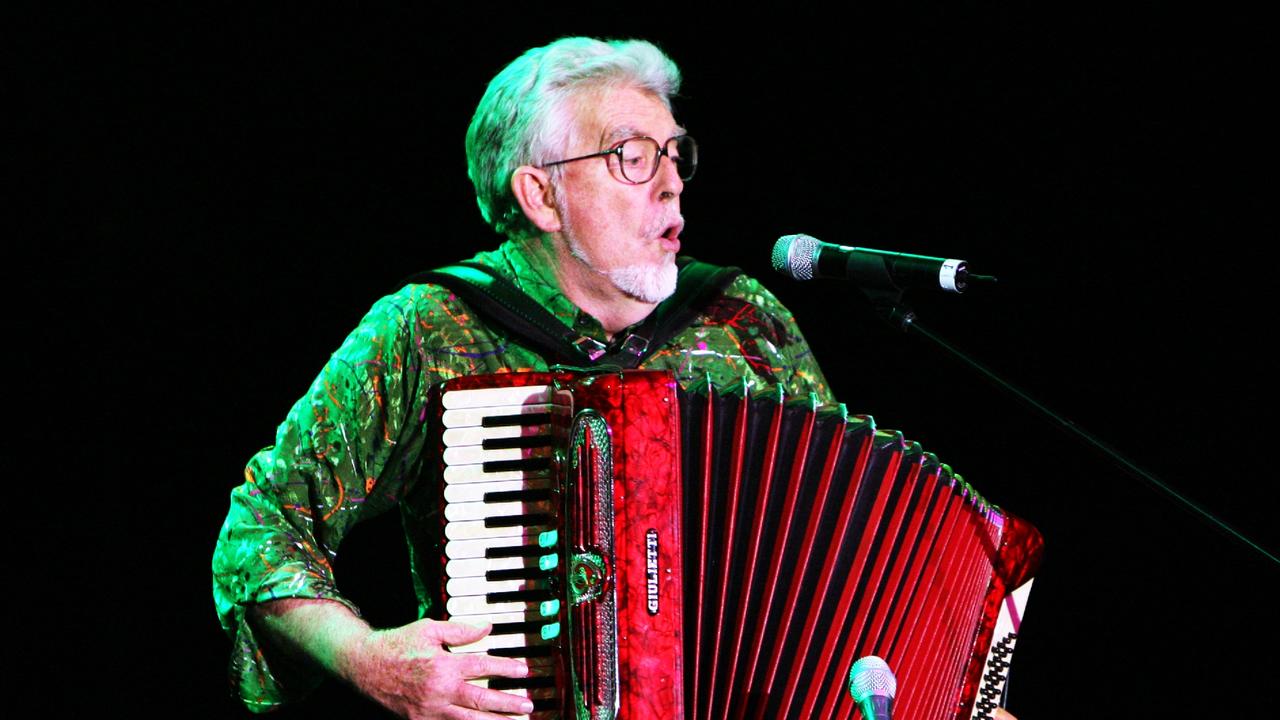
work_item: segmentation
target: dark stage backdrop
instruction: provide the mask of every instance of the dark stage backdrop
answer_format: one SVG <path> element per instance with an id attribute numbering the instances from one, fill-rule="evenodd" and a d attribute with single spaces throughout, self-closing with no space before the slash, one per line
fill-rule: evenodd
<path id="1" fill-rule="evenodd" d="M 216 624 L 209 592 L 208 561 L 231 485 L 364 310 L 408 274 L 494 246 L 466 180 L 462 135 L 489 77 L 523 50 L 567 34 L 647 36 L 665 47 L 686 73 L 676 117 L 700 140 L 702 167 L 684 193 L 686 253 L 758 275 L 793 309 L 841 399 L 934 450 L 988 497 L 1039 525 L 1048 543 L 1015 661 L 1010 708 L 1024 720 L 1076 716 L 1094 707 L 1105 717 L 1275 708 L 1278 570 L 1044 423 L 1024 407 L 918 342 L 878 324 L 846 284 L 796 283 L 770 273 L 767 254 L 778 235 L 803 231 L 829 241 L 961 258 L 1001 279 L 997 289 L 954 297 L 916 296 L 915 309 L 933 329 L 1209 509 L 1276 551 L 1270 331 L 1275 170 L 1274 64 L 1259 17 L 1180 13 L 1146 3 L 1126 11 L 936 9 L 911 15 L 696 14 L 654 7 L 517 22 L 495 11 L 329 14 L 252 10 L 94 16 L 46 13 L 18 44 L 19 142 L 39 156 L 15 199 L 38 220 L 11 266 L 17 274 L 19 467 L 9 510 L 23 579 L 9 594 L 22 639 L 10 691 L 62 708 L 98 708 L 161 716 L 239 717 L 223 681 L 228 644 Z M 405 557 L 394 521 L 363 527 L 337 561 L 342 579 L 376 622 L 401 622 L 413 613 Z M 332 684 L 291 717 L 351 717 L 370 709 Z"/>

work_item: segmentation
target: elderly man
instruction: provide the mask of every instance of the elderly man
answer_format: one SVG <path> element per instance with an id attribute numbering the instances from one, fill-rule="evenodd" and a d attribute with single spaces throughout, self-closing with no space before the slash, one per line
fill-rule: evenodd
<path id="1" fill-rule="evenodd" d="M 532 710 L 528 700 L 465 681 L 494 676 L 521 677 L 529 671 L 521 660 L 483 655 L 452 655 L 444 647 L 476 641 L 490 630 L 445 621 L 429 588 L 437 587 L 439 558 L 430 555 L 437 510 L 428 503 L 437 480 L 419 461 L 425 441 L 421 420 L 432 383 L 478 373 L 545 370 L 554 361 L 520 329 L 489 322 L 455 292 L 433 283 L 412 284 L 376 303 L 279 428 L 276 443 L 250 459 L 244 484 L 236 488 L 214 557 L 215 597 L 224 626 L 234 639 L 232 677 L 244 702 L 254 710 L 268 709 L 310 690 L 326 670 L 403 717 L 483 718 Z M 729 273 L 683 315 L 664 314 L 662 303 L 687 281 L 675 262 L 683 226 L 679 199 L 696 166 L 696 144 L 673 119 L 669 99 L 680 83 L 676 66 L 652 44 L 569 38 L 526 52 L 491 81 L 466 136 L 470 172 L 482 214 L 507 241 L 474 259 L 475 265 L 546 312 L 584 362 L 623 356 L 634 366 L 672 371 L 683 385 L 708 375 L 720 384 L 745 376 L 830 400 L 826 383 L 789 313 L 757 281 Z M 410 541 L 423 619 L 402 627 L 373 630 L 335 587 L 329 562 L 352 524 L 396 506 L 401 510 Z M 656 316 L 682 318 L 664 333 L 650 322 Z"/>

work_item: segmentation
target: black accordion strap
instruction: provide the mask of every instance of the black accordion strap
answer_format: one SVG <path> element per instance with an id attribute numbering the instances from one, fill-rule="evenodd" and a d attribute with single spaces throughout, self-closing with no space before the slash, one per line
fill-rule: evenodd
<path id="1" fill-rule="evenodd" d="M 741 270 L 734 267 L 720 267 L 682 256 L 677 261 L 680 267 L 676 293 L 660 304 L 650 316 L 625 337 L 605 346 L 591 338 L 579 335 L 509 281 L 487 266 L 468 261 L 418 274 L 408 279 L 407 283 L 431 283 L 447 288 L 459 296 L 478 314 L 494 325 L 503 329 L 543 356 L 550 364 L 616 366 L 632 369 L 688 325 L 707 304 L 720 295 Z"/>
<path id="2" fill-rule="evenodd" d="M 442 286 L 452 291 L 491 324 L 503 329 L 546 358 L 549 364 L 580 364 L 587 358 L 575 343 L 579 338 L 573 331 L 525 293 L 487 266 L 467 261 L 418 274 L 409 279 L 409 283 L 428 283 Z"/>

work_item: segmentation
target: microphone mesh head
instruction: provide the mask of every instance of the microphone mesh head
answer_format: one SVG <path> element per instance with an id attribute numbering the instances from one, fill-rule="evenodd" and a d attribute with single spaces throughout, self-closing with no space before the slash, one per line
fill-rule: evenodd
<path id="1" fill-rule="evenodd" d="M 896 679 L 884 660 L 876 656 L 865 656 L 854 663 L 850 669 L 849 680 L 849 690 L 855 702 L 860 703 L 872 696 L 882 696 L 892 700 L 896 693 Z"/>
<path id="2" fill-rule="evenodd" d="M 814 267 L 819 241 L 807 235 L 801 234 L 782 236 L 774 245 L 771 258 L 772 265 L 775 270 L 796 280 L 811 280 L 814 276 Z"/>

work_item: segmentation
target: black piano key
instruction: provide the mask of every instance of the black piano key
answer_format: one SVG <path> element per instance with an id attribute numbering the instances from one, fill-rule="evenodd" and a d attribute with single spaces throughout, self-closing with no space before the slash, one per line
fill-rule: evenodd
<path id="1" fill-rule="evenodd" d="M 527 621 L 522 622 L 494 623 L 490 634 L 495 635 L 522 634 L 531 634 L 540 635 L 543 627 L 549 623 L 545 621 Z"/>
<path id="2" fill-rule="evenodd" d="M 548 412 L 535 413 L 495 416 L 487 416 L 482 419 L 481 427 L 528 426 L 546 425 L 552 422 L 552 414 Z"/>
<path id="3" fill-rule="evenodd" d="M 484 518 L 484 526 L 488 528 L 502 527 L 525 526 L 531 527 L 551 525 L 555 520 L 555 516 L 547 513 L 532 513 L 526 514 Z"/>
<path id="4" fill-rule="evenodd" d="M 554 645 L 532 645 L 534 646 L 502 648 L 493 648 L 488 651 L 489 655 L 500 657 L 525 658 L 534 658 L 551 657 L 558 652 L 558 647 Z"/>
<path id="5" fill-rule="evenodd" d="M 554 569 L 548 570 L 537 567 L 526 567 L 522 568 L 517 568 L 485 571 L 485 579 L 489 581 L 495 581 L 525 579 L 541 579 L 549 577 L 554 573 Z"/>
<path id="6" fill-rule="evenodd" d="M 492 461 L 486 461 L 482 463 L 482 472 L 526 471 L 530 472 L 537 471 L 548 471 L 551 467 L 551 458 L 527 458 L 527 459 Z"/>
<path id="7" fill-rule="evenodd" d="M 521 678 L 494 677 L 489 680 L 489 687 L 496 690 L 549 688 L 556 687 L 556 677 L 552 674 L 542 676 L 533 676 Z"/>
<path id="8" fill-rule="evenodd" d="M 552 553 L 555 548 L 549 548 L 534 544 L 491 547 L 485 549 L 485 557 L 492 559 L 497 558 L 520 557 L 536 557 Z"/>
<path id="9" fill-rule="evenodd" d="M 494 604 L 508 602 L 540 602 L 546 600 L 554 599 L 556 593 L 550 588 L 522 590 L 486 593 L 485 597 L 489 603 Z"/>
<path id="10" fill-rule="evenodd" d="M 552 435 L 530 435 L 507 438 L 487 438 L 482 441 L 481 447 L 487 450 L 491 450 L 515 448 L 531 448 L 548 447 L 554 444 L 555 440 Z"/>
<path id="11" fill-rule="evenodd" d="M 491 492 L 483 494 L 483 501 L 487 503 L 520 502 L 532 502 L 550 500 L 554 498 L 553 490 L 549 488 L 542 489 L 518 490 L 513 491 Z"/>

